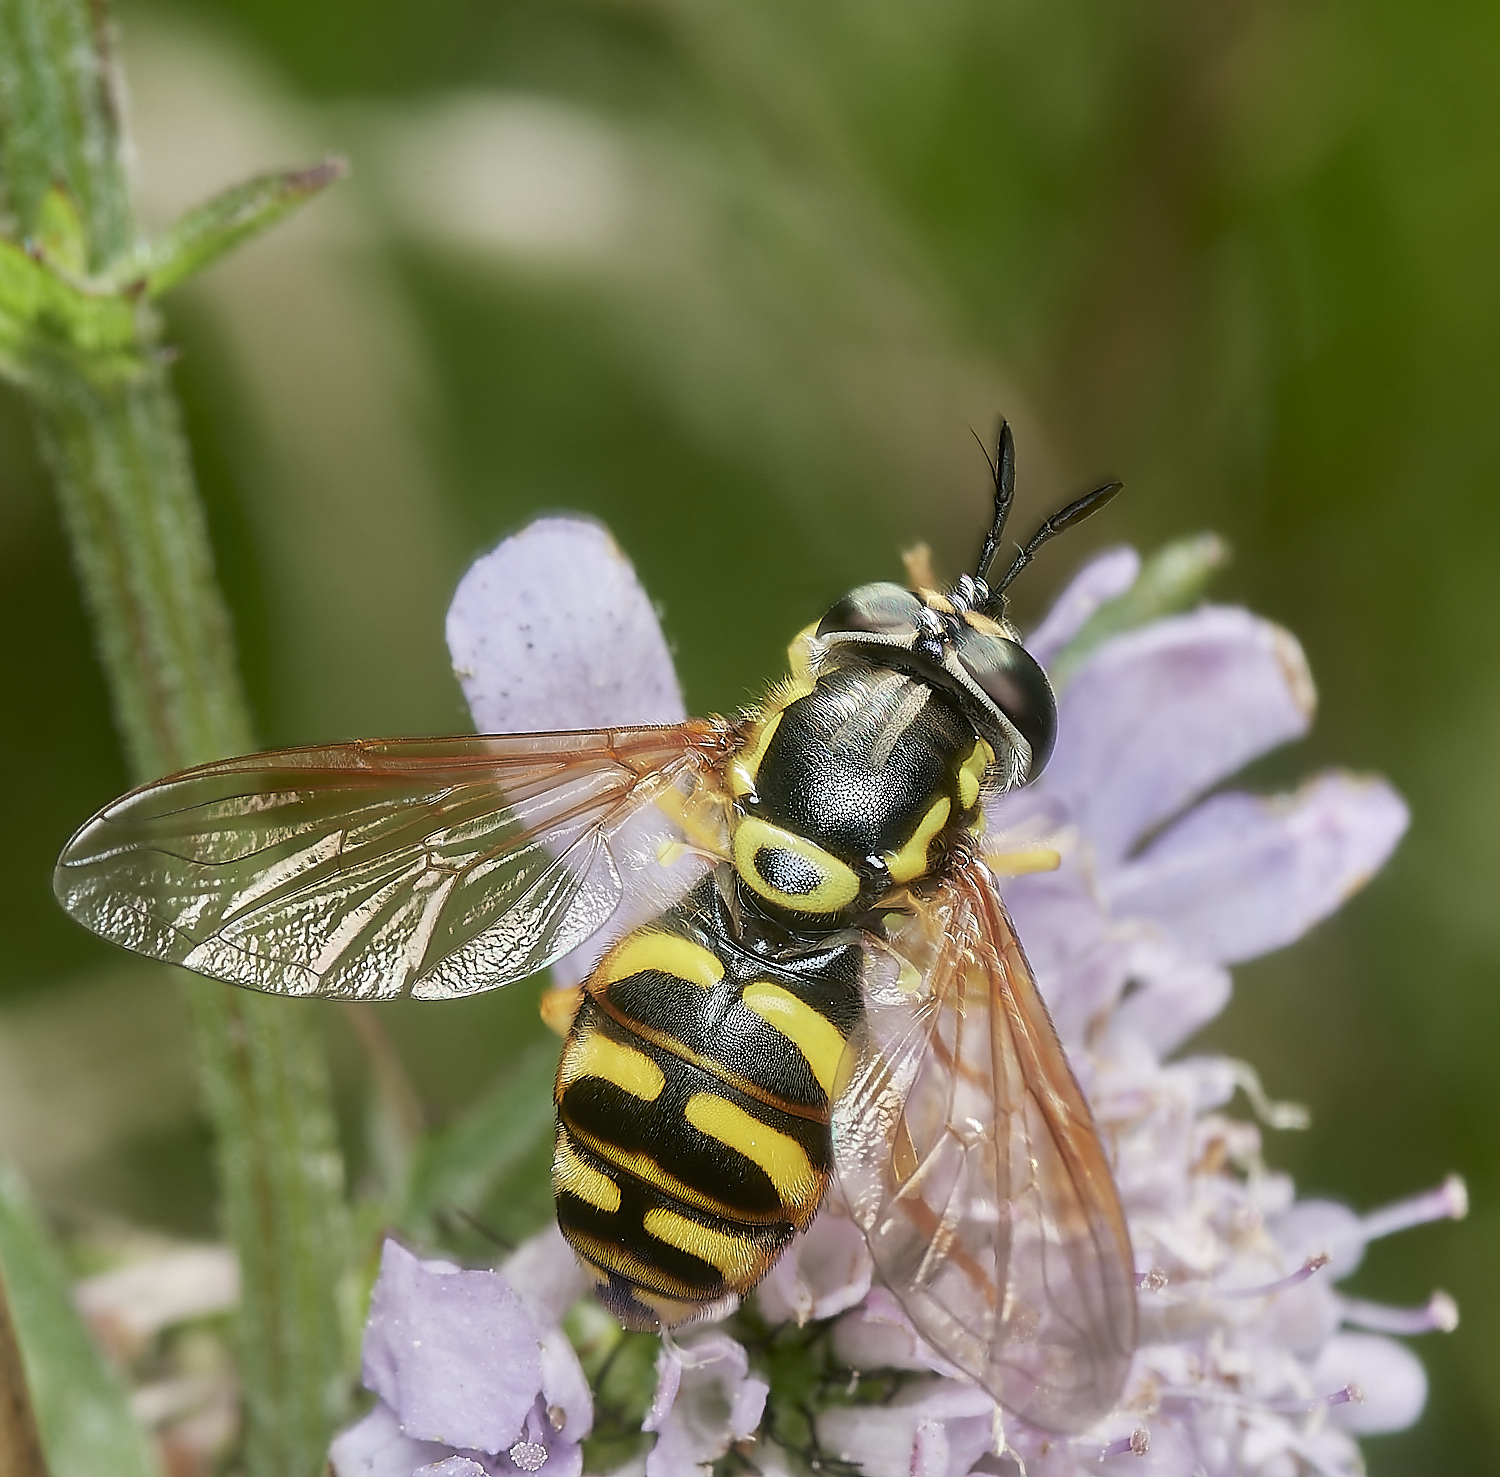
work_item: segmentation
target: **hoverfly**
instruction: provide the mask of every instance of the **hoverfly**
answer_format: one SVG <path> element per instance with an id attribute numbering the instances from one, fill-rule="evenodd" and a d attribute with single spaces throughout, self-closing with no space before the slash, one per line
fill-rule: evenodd
<path id="1" fill-rule="evenodd" d="M 599 932 L 644 872 L 687 854 L 702 860 L 693 882 L 603 953 L 583 988 L 557 1071 L 554 1176 L 559 1223 L 610 1308 L 628 1325 L 663 1330 L 724 1309 L 753 1288 L 836 1182 L 883 1279 L 927 1342 L 1014 1413 L 1044 1429 L 1072 1433 L 1107 1413 L 1119 1397 L 1136 1337 L 1135 1279 L 1128 1233 L 1106 1156 L 980 849 L 984 802 L 1035 777 L 1053 747 L 1057 709 L 1047 678 L 1005 618 L 1005 590 L 1045 540 L 1102 505 L 1119 484 L 1088 493 L 1047 521 L 992 587 L 986 581 L 1015 493 L 1014 440 L 1002 422 L 994 468 L 995 512 L 974 572 L 946 591 L 870 583 L 849 593 L 792 644 L 792 674 L 753 712 L 662 727 L 359 742 L 255 755 L 201 766 L 138 789 L 98 813 L 70 841 L 56 867 L 56 894 L 75 919 L 119 945 L 229 983 L 273 993 L 361 1000 L 457 998 L 529 978 Z"/>

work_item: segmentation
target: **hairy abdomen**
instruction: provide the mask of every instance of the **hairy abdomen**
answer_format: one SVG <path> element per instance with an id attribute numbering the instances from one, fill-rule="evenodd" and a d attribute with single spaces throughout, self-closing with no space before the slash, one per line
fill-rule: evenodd
<path id="1" fill-rule="evenodd" d="M 560 1229 L 599 1280 L 601 1297 L 628 1325 L 651 1328 L 681 1323 L 712 1304 L 755 1287 L 795 1231 L 808 1224 L 823 1198 L 831 1168 L 830 1109 L 847 1038 L 860 1017 L 858 945 L 787 951 L 775 961 L 750 955 L 728 936 L 710 879 L 687 899 L 610 951 L 591 978 L 558 1067 L 554 1180 Z"/>

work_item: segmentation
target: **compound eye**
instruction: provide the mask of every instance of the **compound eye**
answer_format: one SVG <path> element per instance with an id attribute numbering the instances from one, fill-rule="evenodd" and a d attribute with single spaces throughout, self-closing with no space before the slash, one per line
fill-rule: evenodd
<path id="1" fill-rule="evenodd" d="M 966 671 L 1030 745 L 1033 754 L 1027 778 L 1032 780 L 1042 771 L 1055 745 L 1057 726 L 1056 700 L 1048 679 L 1038 662 L 1017 642 L 988 633 L 969 631 L 960 639 L 957 656 Z"/>
<path id="2" fill-rule="evenodd" d="M 822 637 L 844 633 L 859 633 L 902 638 L 914 633 L 922 602 L 915 594 L 893 583 L 879 581 L 856 588 L 835 604 L 820 621 L 816 635 Z"/>

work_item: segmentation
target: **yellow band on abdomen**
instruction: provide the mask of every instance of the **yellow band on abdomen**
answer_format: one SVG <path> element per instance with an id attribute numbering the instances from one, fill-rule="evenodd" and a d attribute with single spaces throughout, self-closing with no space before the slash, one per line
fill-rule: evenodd
<path id="1" fill-rule="evenodd" d="M 790 1041 L 804 1058 L 826 1096 L 831 1098 L 845 1047 L 844 1037 L 829 1020 L 788 990 L 769 981 L 757 981 L 747 986 L 741 995 L 745 1005 Z"/>
<path id="2" fill-rule="evenodd" d="M 746 1288 L 757 1280 L 767 1260 L 766 1251 L 755 1238 L 722 1233 L 669 1210 L 654 1207 L 644 1214 L 643 1223 L 645 1231 L 655 1239 L 689 1254 L 719 1270 L 730 1285 L 738 1289 Z"/>
<path id="3" fill-rule="evenodd" d="M 621 1202 L 621 1193 L 618 1185 L 606 1175 L 581 1159 L 564 1136 L 560 1136 L 555 1149 L 553 1167 L 553 1180 L 556 1191 L 568 1193 L 597 1209 L 610 1213 L 618 1212 Z"/>
<path id="4" fill-rule="evenodd" d="M 592 1077 L 607 1081 L 634 1097 L 647 1101 L 655 1101 L 665 1085 L 665 1079 L 659 1066 L 642 1052 L 618 1043 L 595 1028 L 575 1038 L 565 1050 L 558 1072 L 559 1094 L 579 1078 Z"/>
<path id="5" fill-rule="evenodd" d="M 711 990 L 723 977 L 724 967 L 720 960 L 706 948 L 690 940 L 674 934 L 658 932 L 639 932 L 632 935 L 610 952 L 601 963 L 595 977 L 595 983 L 605 985 L 629 978 L 646 970 L 654 970 Z"/>
<path id="6" fill-rule="evenodd" d="M 684 1115 L 693 1126 L 756 1164 L 771 1180 L 791 1219 L 800 1222 L 801 1215 L 810 1215 L 821 1195 L 822 1180 L 812 1167 L 806 1151 L 795 1140 L 774 1129 L 726 1099 L 715 1094 L 699 1092 L 688 1098 Z"/>

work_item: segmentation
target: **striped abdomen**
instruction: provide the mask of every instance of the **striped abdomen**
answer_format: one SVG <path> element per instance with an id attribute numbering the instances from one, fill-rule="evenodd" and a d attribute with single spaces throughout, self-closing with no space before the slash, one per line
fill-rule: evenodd
<path id="1" fill-rule="evenodd" d="M 562 1233 L 600 1280 L 600 1296 L 623 1321 L 634 1327 L 671 1326 L 758 1282 L 796 1230 L 808 1224 L 822 1200 L 831 1168 L 830 1111 L 846 1040 L 860 1017 L 860 947 L 853 943 L 784 951 L 774 959 L 750 953 L 732 937 L 711 876 L 683 901 L 609 951 L 591 978 L 562 1055 L 556 1086 L 558 1121 L 553 1176 Z"/>

